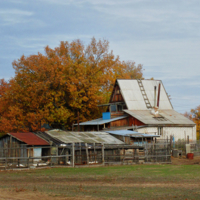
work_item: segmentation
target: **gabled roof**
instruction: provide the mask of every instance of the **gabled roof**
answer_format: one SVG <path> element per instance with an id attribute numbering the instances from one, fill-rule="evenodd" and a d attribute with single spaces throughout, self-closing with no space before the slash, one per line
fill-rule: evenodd
<path id="1" fill-rule="evenodd" d="M 189 125 L 193 126 L 196 124 L 181 114 L 172 109 L 168 109 L 170 110 L 159 110 L 159 114 L 160 118 L 153 115 L 152 115 L 150 110 L 124 110 L 124 112 L 130 115 L 139 120 L 145 124 L 153 125 L 156 124 L 161 125 L 166 124 L 180 125 Z"/>
<path id="2" fill-rule="evenodd" d="M 29 132 L 25 133 L 9 133 L 7 134 L 13 137 L 22 142 L 26 143 L 28 145 L 38 145 L 42 146 L 45 145 L 49 145 L 49 143 L 41 138 L 37 136 L 33 133 Z"/>
<path id="3" fill-rule="evenodd" d="M 116 138 L 105 132 L 71 132 L 55 129 L 54 130 L 46 131 L 45 132 L 52 137 L 60 141 L 60 143 L 64 144 L 71 143 L 96 143 L 113 144 L 123 144 L 125 143 L 121 141 Z"/>
<path id="4" fill-rule="evenodd" d="M 117 79 L 117 82 L 120 88 L 121 93 L 126 104 L 128 110 L 148 110 L 146 105 L 141 91 L 137 80 L 131 79 Z M 154 104 L 154 86 L 157 86 L 157 92 L 158 90 L 158 84 L 161 83 L 159 109 L 173 109 L 173 108 L 166 92 L 161 80 L 141 80 L 144 87 L 144 89 L 151 105 L 153 108 Z"/>

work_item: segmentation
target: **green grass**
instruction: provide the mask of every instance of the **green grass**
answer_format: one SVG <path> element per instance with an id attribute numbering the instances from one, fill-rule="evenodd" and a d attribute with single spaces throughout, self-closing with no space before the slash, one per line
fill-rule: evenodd
<path id="1" fill-rule="evenodd" d="M 109 199 L 113 198 L 118 199 L 143 199 L 198 199 L 200 194 L 200 187 L 198 186 L 200 181 L 200 165 L 133 165 L 131 166 L 120 166 L 83 168 L 58 168 L 7 172 L 0 172 L 0 188 L 11 188 L 22 187 L 27 189 L 25 190 L 33 191 L 36 187 L 38 191 L 52 195 L 66 197 L 72 197 L 89 196 L 93 198 Z"/>

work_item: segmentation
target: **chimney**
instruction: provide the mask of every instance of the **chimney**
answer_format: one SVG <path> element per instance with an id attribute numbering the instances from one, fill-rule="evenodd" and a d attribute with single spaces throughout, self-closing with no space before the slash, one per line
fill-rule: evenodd
<path id="1" fill-rule="evenodd" d="M 159 81 L 158 91 L 157 104 L 158 109 L 159 107 L 160 95 L 160 89 L 161 85 Z"/>
<path id="2" fill-rule="evenodd" d="M 156 89 L 157 87 L 155 85 L 154 90 L 154 109 L 156 106 Z"/>

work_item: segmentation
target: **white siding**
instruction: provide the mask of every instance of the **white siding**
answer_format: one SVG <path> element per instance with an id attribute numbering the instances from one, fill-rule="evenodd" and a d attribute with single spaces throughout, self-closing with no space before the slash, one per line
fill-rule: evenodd
<path id="1" fill-rule="evenodd" d="M 34 148 L 34 157 L 41 157 L 42 155 L 42 148 Z M 37 162 L 41 160 L 42 159 L 34 159 L 34 162 Z"/>
<path id="2" fill-rule="evenodd" d="M 160 136 L 160 139 L 167 139 L 167 137 L 170 138 L 170 135 L 173 135 L 175 140 L 176 141 L 180 139 L 183 140 L 187 139 L 187 136 L 189 136 L 189 139 L 194 141 L 195 139 L 196 141 L 196 126 L 192 127 L 163 127 L 163 135 Z M 142 128 L 138 129 L 138 132 L 150 134 L 155 133 L 157 134 L 158 132 L 158 128 L 156 127 L 144 127 L 146 128 Z"/>

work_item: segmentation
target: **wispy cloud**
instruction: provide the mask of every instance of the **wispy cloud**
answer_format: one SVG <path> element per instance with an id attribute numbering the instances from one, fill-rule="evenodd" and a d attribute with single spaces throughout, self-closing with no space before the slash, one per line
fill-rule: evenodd
<path id="1" fill-rule="evenodd" d="M 29 17 L 33 16 L 34 14 L 33 12 L 27 11 L 16 9 L 8 9 L 6 10 L 0 10 L 1 21 L 3 22 L 3 25 L 10 25 L 15 24 L 28 22 L 29 21 Z"/>

